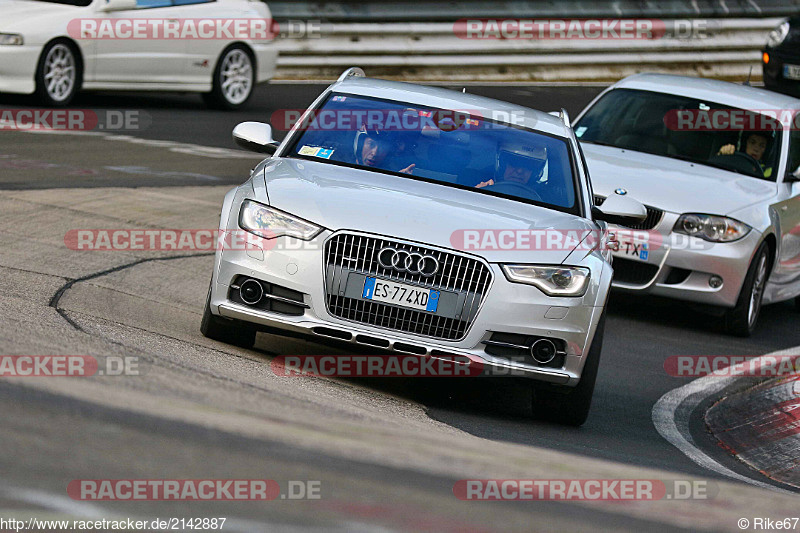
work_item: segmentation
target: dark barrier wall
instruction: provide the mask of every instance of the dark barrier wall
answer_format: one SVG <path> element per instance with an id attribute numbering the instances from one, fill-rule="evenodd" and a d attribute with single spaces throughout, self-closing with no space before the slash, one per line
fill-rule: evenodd
<path id="1" fill-rule="evenodd" d="M 604 1 L 569 0 L 537 1 L 472 1 L 468 0 L 436 2 L 417 0 L 315 2 L 268 1 L 275 19 L 322 19 L 333 22 L 354 22 L 449 21 L 467 17 L 487 17 L 594 18 L 647 17 L 682 18 L 707 17 L 712 18 L 765 17 L 786 16 L 800 13 L 800 0 L 697 0 L 693 1 L 663 0 L 640 1 L 626 0 Z"/>

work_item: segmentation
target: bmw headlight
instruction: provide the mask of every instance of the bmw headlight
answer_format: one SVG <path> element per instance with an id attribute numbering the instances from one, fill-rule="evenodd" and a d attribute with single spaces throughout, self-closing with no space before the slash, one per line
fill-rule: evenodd
<path id="1" fill-rule="evenodd" d="M 780 45 L 784 41 L 788 34 L 790 29 L 790 24 L 787 20 L 778 26 L 769 33 L 767 41 L 767 45 L 774 48 Z"/>
<path id="2" fill-rule="evenodd" d="M 309 240 L 319 234 L 322 228 L 299 218 L 265 205 L 246 199 L 242 204 L 239 217 L 239 226 L 246 231 L 267 239 L 283 236 L 288 236 L 303 240 Z"/>
<path id="3" fill-rule="evenodd" d="M 23 36 L 18 34 L 14 34 L 0 33 L 0 45 L 23 45 L 24 41 Z"/>
<path id="4" fill-rule="evenodd" d="M 700 238 L 712 242 L 732 242 L 740 239 L 747 235 L 751 229 L 751 227 L 737 220 L 726 217 L 701 214 L 694 214 L 690 213 L 681 215 L 672 230 L 676 233 L 680 233 Z"/>
<path id="5" fill-rule="evenodd" d="M 590 270 L 584 267 L 564 266 L 511 265 L 501 265 L 504 273 L 510 282 L 533 285 L 549 296 L 579 297 L 585 295 L 590 277 Z"/>

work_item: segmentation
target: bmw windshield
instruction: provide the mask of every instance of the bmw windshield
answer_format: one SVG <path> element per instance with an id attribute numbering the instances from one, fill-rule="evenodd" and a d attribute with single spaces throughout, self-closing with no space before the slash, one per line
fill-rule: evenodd
<path id="1" fill-rule="evenodd" d="M 575 132 L 580 141 L 626 149 L 703 164 L 774 182 L 780 151 L 781 127 L 778 121 L 767 113 L 735 108 L 707 101 L 656 92 L 626 89 L 615 89 L 606 94 L 588 110 L 575 126 Z"/>
<path id="2" fill-rule="evenodd" d="M 575 214 L 580 214 L 569 146 L 565 139 L 489 120 L 472 113 L 431 108 L 402 102 L 378 100 L 359 96 L 332 94 L 303 124 L 302 133 L 292 145 L 289 153 L 295 157 L 363 169 L 470 190 L 478 193 L 505 197 Z"/>

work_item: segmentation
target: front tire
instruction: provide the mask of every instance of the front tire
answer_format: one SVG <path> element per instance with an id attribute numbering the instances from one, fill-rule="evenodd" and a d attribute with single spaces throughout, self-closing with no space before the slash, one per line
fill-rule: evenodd
<path id="1" fill-rule="evenodd" d="M 65 107 L 72 101 L 82 82 L 82 70 L 78 51 L 72 44 L 64 40 L 60 40 L 49 43 L 43 50 L 36 71 L 36 94 L 41 103 L 50 107 Z"/>
<path id="2" fill-rule="evenodd" d="M 764 290 L 768 278 L 769 250 L 766 242 L 762 242 L 757 251 L 747 273 L 738 299 L 735 307 L 727 311 L 725 315 L 725 326 L 728 333 L 742 337 L 749 337 L 755 329 L 762 302 Z"/>
<path id="3" fill-rule="evenodd" d="M 245 105 L 252 95 L 255 83 L 255 61 L 248 49 L 241 45 L 233 45 L 225 50 L 221 54 L 214 71 L 211 92 L 203 94 L 203 98 L 209 107 L 227 110 L 233 110 L 238 109 Z"/>
<path id="4" fill-rule="evenodd" d="M 201 332 L 205 337 L 221 342 L 248 349 L 254 347 L 257 330 L 254 328 L 237 322 L 232 320 L 227 320 L 212 314 L 210 308 L 211 287 L 208 293 L 200 328 Z"/>
<path id="5" fill-rule="evenodd" d="M 547 383 L 536 382 L 533 386 L 532 410 L 534 418 L 573 426 L 580 426 L 587 420 L 591 405 L 592 398 L 598 372 L 605 325 L 605 310 L 604 310 L 597 327 L 578 385 L 574 387 L 560 386 Z"/>

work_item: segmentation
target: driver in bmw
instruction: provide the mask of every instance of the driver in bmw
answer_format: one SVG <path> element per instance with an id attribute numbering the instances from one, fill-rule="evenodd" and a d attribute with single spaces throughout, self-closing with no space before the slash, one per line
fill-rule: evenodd
<path id="1" fill-rule="evenodd" d="M 547 161 L 547 153 L 546 148 L 540 147 L 528 146 L 518 143 L 510 143 L 506 142 L 499 145 L 497 154 L 495 172 L 495 178 L 476 184 L 477 188 L 487 187 L 503 181 L 527 186 L 538 181 L 541 177 Z"/>
<path id="2" fill-rule="evenodd" d="M 747 133 L 742 140 L 745 148 L 744 153 L 748 155 L 758 162 L 765 178 L 771 177 L 772 173 L 772 168 L 765 165 L 762 159 L 769 145 L 770 140 L 770 135 L 764 132 L 760 132 L 756 131 Z M 733 155 L 737 148 L 732 144 L 728 144 L 721 147 L 717 155 Z"/>

